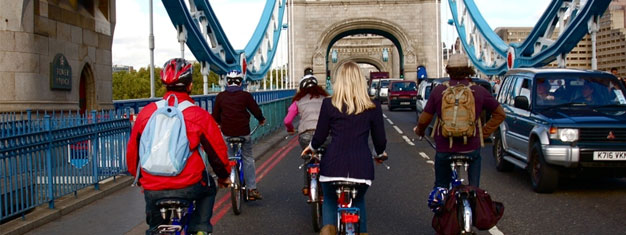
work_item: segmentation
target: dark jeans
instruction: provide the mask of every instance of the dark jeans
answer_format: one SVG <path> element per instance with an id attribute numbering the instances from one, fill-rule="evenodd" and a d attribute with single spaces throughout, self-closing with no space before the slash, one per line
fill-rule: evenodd
<path id="1" fill-rule="evenodd" d="M 479 187 L 480 175 L 481 163 L 480 148 L 472 152 L 460 154 L 461 153 L 447 153 L 437 152 L 435 156 L 435 187 L 449 188 L 452 176 L 452 170 L 450 164 L 453 162 L 448 158 L 452 155 L 463 155 L 470 156 L 472 159 L 468 168 L 468 176 L 469 184 L 473 186 Z"/>
<path id="2" fill-rule="evenodd" d="M 322 207 L 322 219 L 323 225 L 337 225 L 337 214 L 338 204 L 337 202 L 338 198 L 336 192 L 336 187 L 332 185 L 332 182 L 321 182 L 322 189 L 324 196 Z M 360 233 L 367 233 L 367 220 L 365 204 L 365 195 L 369 186 L 365 184 L 361 184 L 356 188 L 358 192 L 356 197 L 352 200 L 353 206 L 359 208 L 360 212 L 360 222 L 359 220 Z"/>
<path id="3" fill-rule="evenodd" d="M 194 234 L 199 231 L 212 232 L 212 226 L 210 222 L 211 216 L 212 218 L 213 207 L 217 190 L 212 178 L 210 180 L 209 186 L 204 186 L 199 182 L 191 186 L 185 188 L 173 190 L 169 190 L 151 191 L 145 190 L 144 193 L 146 205 L 146 221 L 150 228 L 146 232 L 146 234 L 151 234 L 151 231 L 164 223 L 163 219 L 159 210 L 154 204 L 159 200 L 165 198 L 176 198 L 185 199 L 191 201 L 195 201 L 195 210 L 191 216 L 188 226 L 188 232 Z"/>

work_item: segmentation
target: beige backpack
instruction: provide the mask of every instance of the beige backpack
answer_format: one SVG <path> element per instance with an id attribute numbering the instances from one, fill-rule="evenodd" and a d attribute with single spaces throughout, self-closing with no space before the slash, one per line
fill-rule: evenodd
<path id="1" fill-rule="evenodd" d="M 448 81 L 443 83 L 446 87 L 442 94 L 442 102 L 440 118 L 437 118 L 435 125 L 435 130 L 431 134 L 432 137 L 436 131 L 440 130 L 441 136 L 449 138 L 450 148 L 452 148 L 453 138 L 463 137 L 464 141 L 464 144 L 467 144 L 467 136 L 476 136 L 476 124 L 478 124 L 480 136 L 482 132 L 482 126 L 480 118 L 476 120 L 475 101 L 471 87 L 475 83 L 470 83 L 469 85 L 459 84 L 451 87 Z M 481 136 L 481 146 L 485 145 L 484 144 Z"/>

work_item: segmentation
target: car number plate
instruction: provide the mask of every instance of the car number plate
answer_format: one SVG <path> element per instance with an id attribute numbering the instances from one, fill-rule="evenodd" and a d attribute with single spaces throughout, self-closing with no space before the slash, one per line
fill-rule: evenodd
<path id="1" fill-rule="evenodd" d="M 400 102 L 400 105 L 408 105 L 411 103 L 409 102 Z"/>
<path id="2" fill-rule="evenodd" d="M 593 160 L 625 160 L 626 162 L 626 151 L 594 151 L 593 154 Z"/>

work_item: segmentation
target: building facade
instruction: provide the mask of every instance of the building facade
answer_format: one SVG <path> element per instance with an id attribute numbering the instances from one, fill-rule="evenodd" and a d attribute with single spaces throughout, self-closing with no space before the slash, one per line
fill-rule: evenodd
<path id="1" fill-rule="evenodd" d="M 337 41 L 345 37 L 354 35 L 375 34 L 389 39 L 395 46 L 397 53 L 391 50 L 389 55 L 397 56 L 398 69 L 390 72 L 390 76 L 399 77 L 402 73 L 406 79 L 417 80 L 417 67 L 421 65 L 425 66 L 429 72 L 436 72 L 441 64 L 441 48 L 439 34 L 440 33 L 438 15 L 440 2 L 433 0 L 388 0 L 382 1 L 360 0 L 293 0 L 293 20 L 290 24 L 293 30 L 290 42 L 291 46 L 293 69 L 295 77 L 300 77 L 305 68 L 313 68 L 315 77 L 326 77 L 327 70 L 333 79 L 338 69 L 346 60 L 341 60 L 336 63 L 331 62 L 331 50 Z M 382 58 L 378 56 L 377 61 L 369 64 L 383 64 Z"/>
<path id="2" fill-rule="evenodd" d="M 112 108 L 112 55 L 111 50 L 115 21 L 115 0 L 0 0 L 0 80 L 5 89 L 0 94 L 0 111 L 45 110 L 78 110 L 85 111 Z"/>
<path id="3" fill-rule="evenodd" d="M 625 27 L 626 15 L 626 0 L 613 0 L 605 13 L 600 19 L 600 29 L 597 35 L 597 46 L 598 68 L 599 70 L 608 71 L 614 67 L 618 69 L 619 76 L 623 77 L 626 76 L 626 31 Z"/>

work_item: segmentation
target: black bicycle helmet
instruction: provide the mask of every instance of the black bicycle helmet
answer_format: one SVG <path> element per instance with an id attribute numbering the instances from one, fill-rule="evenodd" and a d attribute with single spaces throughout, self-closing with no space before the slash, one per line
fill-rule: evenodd
<path id="1" fill-rule="evenodd" d="M 310 87 L 317 86 L 318 83 L 316 78 L 312 75 L 305 75 L 300 81 L 299 85 L 299 89 L 302 89 Z"/>
<path id="2" fill-rule="evenodd" d="M 180 58 L 176 58 L 170 60 L 165 63 L 161 72 L 161 82 L 167 86 L 185 86 L 189 85 L 192 81 L 192 74 L 193 68 L 192 64 L 184 59 Z"/>

